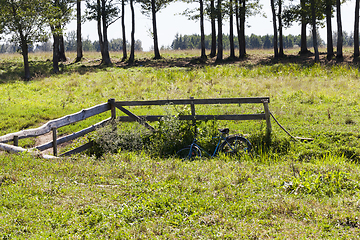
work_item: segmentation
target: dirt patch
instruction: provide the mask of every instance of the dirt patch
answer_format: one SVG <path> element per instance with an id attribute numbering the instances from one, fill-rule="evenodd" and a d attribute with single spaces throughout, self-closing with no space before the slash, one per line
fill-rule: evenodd
<path id="1" fill-rule="evenodd" d="M 35 138 L 35 146 L 37 146 L 48 143 L 53 141 L 53 137 L 52 132 L 50 132 L 43 135 L 39 136 Z M 71 144 L 71 140 L 70 142 L 63 143 L 58 145 L 58 153 L 60 152 L 61 148 L 63 148 L 68 145 Z M 53 149 L 52 147 L 43 151 L 42 152 L 42 153 L 47 154 L 53 154 Z M 58 138 L 61 137 L 63 136 L 58 136 Z"/>

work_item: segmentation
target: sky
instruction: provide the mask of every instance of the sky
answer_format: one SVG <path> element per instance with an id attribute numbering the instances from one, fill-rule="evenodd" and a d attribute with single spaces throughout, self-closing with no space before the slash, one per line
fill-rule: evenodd
<path id="1" fill-rule="evenodd" d="M 159 46 L 170 46 L 177 33 L 183 35 L 200 34 L 200 21 L 188 20 L 186 16 L 179 15 L 187 8 L 193 9 L 198 7 L 198 4 L 188 4 L 181 2 L 176 2 L 171 4 L 157 13 L 157 23 Z M 252 34 L 260 35 L 273 34 L 271 10 L 270 5 L 270 0 L 259 0 L 263 6 L 262 11 L 268 17 L 266 18 L 261 15 L 254 16 L 247 19 L 247 27 L 244 33 L 249 36 Z M 135 4 L 135 39 L 141 40 L 144 51 L 150 51 L 153 45 L 153 41 L 150 33 L 152 32 L 152 24 L 151 19 L 141 13 L 139 4 Z M 349 0 L 341 5 L 342 21 L 343 30 L 350 34 L 354 28 L 354 18 L 355 0 Z M 94 21 L 83 23 L 82 30 L 83 38 L 88 38 L 93 41 L 98 39 L 96 25 Z M 108 30 L 109 39 L 122 38 L 121 22 L 119 20 L 110 26 Z M 126 6 L 125 12 L 126 36 L 128 41 L 130 41 L 131 21 L 131 16 L 130 7 Z M 286 35 L 291 34 L 296 35 L 300 34 L 300 27 L 298 23 L 294 23 L 292 27 L 288 29 L 284 29 L 283 34 Z M 67 27 L 67 32 L 76 30 L 76 22 L 72 21 Z M 211 26 L 208 20 L 205 23 L 205 34 L 211 34 Z M 326 42 L 326 28 L 320 28 L 319 31 L 322 39 Z M 224 35 L 229 33 L 229 23 L 224 21 L 223 28 Z M 333 31 L 337 30 L 336 19 L 334 16 L 332 24 Z M 308 35 L 310 32 L 310 28 L 308 28 Z M 300 0 L 294 0 L 295 3 Z"/>

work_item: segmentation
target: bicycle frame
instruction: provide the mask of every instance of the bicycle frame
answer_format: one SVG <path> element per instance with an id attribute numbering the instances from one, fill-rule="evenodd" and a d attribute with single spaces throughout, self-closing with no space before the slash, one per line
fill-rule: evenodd
<path id="1" fill-rule="evenodd" d="M 214 157 L 216 155 L 222 140 L 226 141 L 226 137 L 224 137 L 223 135 L 219 135 L 215 137 L 212 137 L 212 139 L 217 138 L 219 138 L 219 140 L 213 153 L 214 154 L 211 154 L 205 150 L 201 146 L 196 143 L 198 139 L 194 138 L 192 144 L 191 142 L 189 154 L 191 153 L 192 149 L 194 146 L 198 148 L 201 151 L 199 152 L 203 152 L 205 153 L 210 157 Z"/>

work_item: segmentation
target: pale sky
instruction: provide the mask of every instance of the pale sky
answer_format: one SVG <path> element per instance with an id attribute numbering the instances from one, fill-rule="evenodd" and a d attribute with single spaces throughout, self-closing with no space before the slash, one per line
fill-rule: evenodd
<path id="1" fill-rule="evenodd" d="M 171 4 L 166 8 L 157 13 L 157 23 L 159 46 L 170 46 L 174 38 L 177 33 L 184 35 L 200 34 L 200 25 L 199 21 L 195 21 L 187 20 L 187 17 L 180 15 L 186 8 L 196 8 L 199 4 L 188 4 L 181 2 L 176 2 Z M 245 29 L 245 34 L 250 36 L 252 33 L 259 35 L 273 34 L 271 10 L 270 7 L 270 0 L 259 0 L 263 7 L 262 11 L 267 15 L 267 19 L 260 15 L 248 18 L 246 24 L 251 26 Z M 149 51 L 153 43 L 150 33 L 152 30 L 152 23 L 150 19 L 140 13 L 140 8 L 139 4 L 135 4 L 136 13 L 135 14 L 136 19 L 135 38 L 141 40 L 144 51 Z M 354 18 L 355 0 L 349 0 L 341 5 L 342 19 L 342 24 L 343 30 L 350 34 L 354 28 Z M 97 34 L 96 23 L 92 21 L 83 24 L 83 38 L 87 39 L 87 35 L 93 41 L 98 39 Z M 121 22 L 119 20 L 110 26 L 108 31 L 109 39 L 118 38 L 122 38 Z M 126 26 L 126 33 L 127 41 L 130 41 L 131 22 L 131 16 L 130 7 L 126 6 L 125 12 Z M 300 26 L 295 22 L 292 27 L 288 29 L 284 29 L 284 35 L 292 34 L 296 35 L 300 34 Z M 205 33 L 210 35 L 211 31 L 210 22 L 205 20 Z M 326 41 L 326 28 L 319 28 L 322 40 Z M 76 24 L 74 21 L 67 26 L 67 31 L 76 30 Z M 229 32 L 229 23 L 224 21 L 223 28 L 224 35 Z M 332 28 L 334 32 L 337 28 L 336 19 L 334 16 Z M 300 0 L 295 0 L 294 3 L 298 2 Z M 310 28 L 307 29 L 309 34 Z"/>

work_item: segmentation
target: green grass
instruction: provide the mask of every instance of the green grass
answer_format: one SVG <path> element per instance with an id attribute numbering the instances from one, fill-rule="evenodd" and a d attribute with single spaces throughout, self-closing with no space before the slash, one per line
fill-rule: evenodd
<path id="1" fill-rule="evenodd" d="M 34 239 L 45 238 L 57 239 L 61 238 L 142 239 L 156 238 L 160 239 L 175 238 L 195 239 L 202 238 L 228 239 L 287 238 L 332 238 L 353 239 L 359 236 L 359 166 L 342 158 L 329 155 L 324 158 L 309 162 L 275 161 L 271 163 L 244 159 L 240 161 L 222 158 L 183 162 L 176 159 L 153 159 L 142 153 L 124 152 L 98 160 L 83 156 L 49 161 L 32 157 L 28 155 L 2 155 L 0 175 L 2 179 L 0 189 L 1 196 L 0 205 L 0 236 L 4 239 L 30 238 Z M 306 191 L 308 186 L 313 186 L 310 191 Z M 334 177 L 332 181 L 325 176 Z"/>
<path id="2" fill-rule="evenodd" d="M 270 96 L 270 110 L 284 127 L 295 136 L 314 138 L 313 142 L 295 143 L 272 121 L 273 137 L 270 143 L 264 137 L 265 121 L 218 122 L 219 126 L 229 126 L 232 132 L 247 134 L 255 149 L 253 156 L 238 160 L 224 157 L 183 162 L 177 159 L 152 157 L 146 152 L 131 152 L 123 151 L 98 158 L 82 156 L 52 160 L 41 159 L 25 154 L 16 155 L 0 152 L 0 239 L 58 239 L 62 238 L 109 239 L 257 239 L 261 238 L 296 239 L 357 239 L 360 227 L 359 182 L 360 143 L 359 66 L 355 63 L 347 64 L 296 62 L 290 56 L 281 63 L 268 58 L 263 61 L 253 61 L 259 53 L 253 51 L 246 60 L 218 65 L 210 62 L 204 65 L 173 66 L 174 59 L 192 59 L 198 52 L 165 52 L 163 60 L 153 61 L 148 53 L 137 56 L 142 65 L 130 67 L 119 63 L 121 54 L 112 54 L 114 65 L 109 67 L 97 66 L 99 55 L 90 55 L 81 63 L 64 63 L 60 75 L 51 74 L 50 55 L 31 55 L 31 69 L 36 76 L 29 83 L 21 80 L 21 58 L 17 55 L 0 55 L 0 134 L 36 127 L 50 120 L 105 102 L 110 98 L 125 100 L 174 99 L 180 98 L 245 97 Z M 262 105 L 197 106 L 197 114 L 258 113 L 263 111 Z M 129 108 L 138 115 L 189 112 L 189 107 L 165 107 Z M 109 117 L 109 112 L 61 129 L 59 134 L 74 132 Z M 34 140 L 20 140 L 20 145 L 29 147 L 34 145 Z M 271 51 L 260 54 L 271 55 Z"/>

